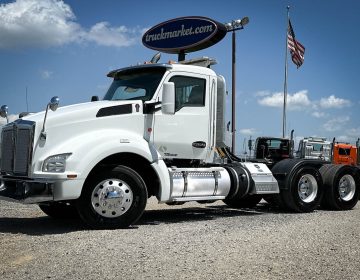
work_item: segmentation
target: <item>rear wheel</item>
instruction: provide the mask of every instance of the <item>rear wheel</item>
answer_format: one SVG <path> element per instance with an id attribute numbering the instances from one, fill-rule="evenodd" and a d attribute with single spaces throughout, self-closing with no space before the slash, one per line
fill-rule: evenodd
<path id="1" fill-rule="evenodd" d="M 281 190 L 280 194 L 283 205 L 287 210 L 298 212 L 310 212 L 317 208 L 321 200 L 323 194 L 322 179 L 319 171 L 315 167 L 307 166 L 305 167 L 301 167 L 294 172 L 293 176 L 288 178 L 287 183 L 287 188 Z"/>
<path id="2" fill-rule="evenodd" d="M 326 171 L 321 169 L 324 180 L 324 184 L 326 188 L 326 191 L 323 204 L 325 208 L 336 210 L 350 210 L 356 205 L 359 198 L 360 178 L 358 169 L 351 166 L 343 165 L 335 165 L 330 169 Z"/>
<path id="3" fill-rule="evenodd" d="M 125 228 L 136 222 L 141 216 L 145 208 L 147 200 L 147 190 L 144 182 L 138 173 L 129 167 L 123 166 L 119 166 L 109 171 L 103 171 L 98 174 L 94 174 L 87 179 L 85 183 L 83 192 L 80 197 L 77 206 L 80 216 L 86 224 L 94 228 L 104 229 Z"/>

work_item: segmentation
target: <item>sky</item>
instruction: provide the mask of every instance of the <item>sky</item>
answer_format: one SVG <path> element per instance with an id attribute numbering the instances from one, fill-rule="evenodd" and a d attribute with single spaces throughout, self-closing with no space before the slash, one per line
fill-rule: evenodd
<path id="1" fill-rule="evenodd" d="M 143 46 L 141 40 L 142 34 L 154 25 L 173 18 L 185 16 L 204 16 L 224 23 L 247 16 L 251 22 L 236 33 L 236 151 L 241 154 L 246 148 L 246 140 L 260 136 L 282 137 L 282 115 L 286 44 L 287 6 L 290 6 L 290 18 L 297 39 L 305 48 L 305 62 L 299 69 L 288 56 L 288 79 L 287 136 L 293 128 L 297 139 L 309 136 L 327 137 L 331 141 L 335 136 L 338 141 L 354 143 L 360 135 L 359 55 L 360 33 L 357 29 L 360 25 L 360 1 L 354 0 L 235 0 L 213 1 L 204 0 L 192 1 L 140 0 L 136 1 L 120 0 L 20 0 L 12 1 L 0 0 L 0 105 L 6 104 L 9 108 L 10 119 L 14 120 L 20 112 L 36 112 L 44 110 L 52 96 L 59 96 L 61 106 L 90 101 L 92 95 L 103 97 L 112 80 L 105 75 L 112 70 L 149 61 L 156 52 Z M 226 78 L 229 95 L 227 99 L 227 119 L 231 120 L 231 34 L 227 34 L 223 40 L 210 48 L 187 54 L 186 59 L 204 56 L 215 58 L 219 63 L 212 68 Z M 160 62 L 176 60 L 178 56 L 163 53 Z M 5 119 L 0 118 L 0 125 L 5 124 Z"/>

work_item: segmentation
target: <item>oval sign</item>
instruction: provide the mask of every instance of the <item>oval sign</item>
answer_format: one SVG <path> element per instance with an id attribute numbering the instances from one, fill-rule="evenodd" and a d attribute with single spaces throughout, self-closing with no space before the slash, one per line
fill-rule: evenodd
<path id="1" fill-rule="evenodd" d="M 192 16 L 190 17 L 185 17 L 177 18 L 158 24 L 147 31 L 143 36 L 142 41 L 144 45 L 149 48 L 167 53 L 172 53 L 191 52 L 203 49 L 212 46 L 224 38 L 227 32 L 225 25 L 209 18 L 196 16 Z"/>

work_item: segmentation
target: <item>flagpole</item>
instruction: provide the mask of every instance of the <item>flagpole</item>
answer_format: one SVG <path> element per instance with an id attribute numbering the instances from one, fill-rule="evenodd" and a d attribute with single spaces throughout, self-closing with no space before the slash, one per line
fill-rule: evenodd
<path id="1" fill-rule="evenodd" d="M 283 111 L 283 118 L 282 133 L 282 137 L 285 138 L 286 126 L 286 114 L 287 96 L 287 84 L 288 66 L 288 34 L 289 16 L 289 12 L 290 6 L 287 6 L 287 12 L 286 31 L 286 37 L 285 56 L 285 71 L 284 88 L 284 92 Z"/>

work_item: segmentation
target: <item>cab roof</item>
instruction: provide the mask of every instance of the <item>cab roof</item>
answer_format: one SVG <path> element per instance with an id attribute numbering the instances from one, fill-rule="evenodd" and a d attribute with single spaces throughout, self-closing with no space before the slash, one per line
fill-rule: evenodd
<path id="1" fill-rule="evenodd" d="M 212 71 L 209 66 L 217 64 L 216 60 L 208 57 L 199 57 L 201 58 L 196 58 L 178 62 L 175 62 L 169 61 L 169 63 L 154 63 L 146 62 L 143 64 L 136 65 L 118 69 L 112 71 L 107 74 L 107 78 L 108 77 L 114 78 L 117 74 L 131 70 L 151 68 L 167 68 L 165 69 L 179 68 L 179 70 L 191 69 L 195 69 L 198 68 L 198 72 L 211 71 Z"/>
<path id="2" fill-rule="evenodd" d="M 171 64 L 167 64 L 161 63 L 163 64 L 144 64 L 122 68 L 115 70 L 112 71 L 107 74 L 107 78 L 108 77 L 114 78 L 117 74 L 131 70 L 139 69 L 156 68 L 172 68 L 172 66 Z"/>

